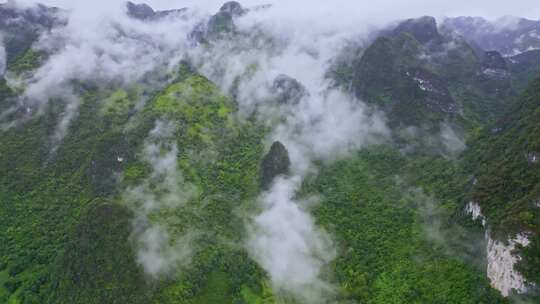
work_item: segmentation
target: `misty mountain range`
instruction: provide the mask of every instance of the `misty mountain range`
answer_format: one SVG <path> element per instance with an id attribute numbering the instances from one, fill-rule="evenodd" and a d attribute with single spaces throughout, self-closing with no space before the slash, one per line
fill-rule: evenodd
<path id="1" fill-rule="evenodd" d="M 540 21 L 508 16 L 493 20 L 471 16 L 438 19 L 429 16 L 372 24 L 340 24 L 327 20 L 305 23 L 285 15 L 277 5 L 250 5 L 233 1 L 225 3 L 215 13 L 192 7 L 158 10 L 147 4 L 126 2 L 94 14 L 83 6 L 67 9 L 9 1 L 0 5 L 0 260 L 0 303 L 287 303 L 540 303 Z"/>

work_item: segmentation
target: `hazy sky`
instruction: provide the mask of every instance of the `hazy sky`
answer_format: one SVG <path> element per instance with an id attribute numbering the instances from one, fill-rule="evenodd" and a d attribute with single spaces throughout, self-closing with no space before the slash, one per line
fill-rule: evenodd
<path id="1" fill-rule="evenodd" d="M 522 16 L 534 19 L 540 19 L 540 0 L 520 0 L 516 1 L 500 0 L 400 0 L 334 0 L 330 1 L 296 0 L 244 0 L 239 2 L 246 6 L 267 3 L 272 3 L 276 5 L 285 7 L 295 14 L 299 13 L 320 16 L 338 17 L 345 15 L 363 18 L 373 17 L 377 19 L 391 19 L 411 17 L 428 14 L 439 17 L 461 15 L 475 15 L 493 18 L 508 15 Z M 149 0 L 145 2 L 159 9 L 189 7 L 198 6 L 213 11 L 217 10 L 224 0 Z M 124 2 L 123 0 L 45 0 L 40 1 L 30 0 L 18 0 L 22 2 L 37 2 L 64 7 L 107 7 Z"/>

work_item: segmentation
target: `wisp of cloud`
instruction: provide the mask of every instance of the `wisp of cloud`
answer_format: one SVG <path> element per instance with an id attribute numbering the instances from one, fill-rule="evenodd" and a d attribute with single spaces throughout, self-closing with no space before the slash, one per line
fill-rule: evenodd
<path id="1" fill-rule="evenodd" d="M 175 125 L 169 122 L 158 121 L 146 140 L 143 152 L 143 158 L 151 167 L 152 171 L 149 177 L 136 187 L 128 188 L 124 194 L 124 200 L 127 204 L 136 214 L 133 224 L 134 228 L 133 237 L 137 246 L 137 260 L 143 267 L 147 273 L 153 277 L 157 277 L 164 274 L 169 274 L 175 270 L 188 264 L 192 253 L 191 239 L 194 233 L 179 233 L 174 231 L 173 227 L 169 227 L 166 221 L 152 222 L 152 216 L 160 212 L 174 210 L 187 204 L 189 200 L 197 196 L 197 191 L 196 187 L 186 182 L 182 174 L 179 170 L 177 161 L 178 147 L 171 139 L 174 135 Z"/>
<path id="2" fill-rule="evenodd" d="M 270 9 L 253 11 L 235 20 L 240 34 L 212 42 L 211 46 L 203 45 L 190 51 L 190 57 L 201 72 L 220 86 L 224 92 L 234 92 L 238 103 L 241 117 L 255 116 L 272 130 L 267 139 L 269 143 L 276 141 L 282 142 L 289 152 L 292 167 L 290 177 L 277 179 L 269 190 L 261 194 L 257 201 L 260 211 L 247 220 L 248 239 L 245 246 L 251 256 L 266 270 L 276 291 L 286 297 L 291 295 L 303 303 L 324 303 L 334 295 L 333 285 L 325 278 L 324 269 L 336 255 L 335 248 L 330 236 L 321 228 L 317 227 L 309 212 L 306 201 L 296 197 L 304 177 L 314 171 L 313 161 L 331 162 L 347 156 L 368 145 L 381 143 L 387 140 L 389 134 L 384 115 L 334 85 L 326 76 L 328 70 L 340 49 L 347 43 L 347 39 L 359 35 L 356 29 L 339 29 L 310 27 L 303 23 L 280 23 L 280 16 Z M 276 87 L 295 88 L 284 101 Z"/>

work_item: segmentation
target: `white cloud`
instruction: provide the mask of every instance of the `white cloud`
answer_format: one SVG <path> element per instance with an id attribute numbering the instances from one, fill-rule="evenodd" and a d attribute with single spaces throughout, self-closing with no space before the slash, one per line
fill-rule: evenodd
<path id="1" fill-rule="evenodd" d="M 321 270 L 335 257 L 335 251 L 329 235 L 315 225 L 314 221 L 303 208 L 307 204 L 302 201 L 296 201 L 294 197 L 300 182 L 299 178 L 286 179 L 278 178 L 270 190 L 261 196 L 260 202 L 264 211 L 255 217 L 248 226 L 249 237 L 247 247 L 251 255 L 269 274 L 276 291 L 290 293 L 306 303 L 326 303 L 327 297 L 333 293 L 333 287 L 321 278 Z"/>
<path id="2" fill-rule="evenodd" d="M 447 16 L 463 15 L 488 17 L 493 19 L 508 15 L 521 16 L 536 19 L 540 19 L 540 4 L 535 0 L 522 0 L 517 4 L 503 0 L 478 0 L 474 1 L 460 0 L 453 1 L 437 0 L 412 0 L 406 1 L 380 0 L 374 5 L 371 1 L 340 0 L 315 2 L 308 0 L 245 0 L 240 2 L 243 6 L 248 6 L 272 3 L 280 10 L 281 14 L 297 19 L 317 17 L 325 19 L 318 19 L 319 23 L 326 23 L 321 21 L 336 21 L 343 18 L 351 20 L 357 18 L 388 21 L 399 18 L 408 18 L 422 15 Z M 145 2 L 157 9 L 164 9 L 190 7 L 198 7 L 214 13 L 226 0 L 149 0 L 147 1 L 132 1 L 137 3 Z M 23 3 L 34 3 L 39 2 L 57 6 L 73 8 L 84 7 L 88 10 L 92 10 L 119 5 L 125 2 L 124 0 L 97 0 L 93 1 L 77 0 L 18 0 Z M 298 14 L 299 10 L 303 14 Z"/>
<path id="3" fill-rule="evenodd" d="M 144 267 L 146 273 L 153 277 L 157 277 L 161 275 L 170 273 L 179 267 L 184 267 L 188 265 L 192 255 L 192 248 L 190 247 L 192 240 L 189 234 L 172 239 L 167 229 L 158 224 L 146 228 L 138 235 L 137 242 L 138 247 L 137 258 L 137 262 Z"/>
<path id="4" fill-rule="evenodd" d="M 328 69 L 339 52 L 350 39 L 357 39 L 359 34 L 356 29 L 338 30 L 325 30 L 303 24 L 292 24 L 276 22 L 276 13 L 270 10 L 250 14 L 238 21 L 238 28 L 246 33 L 252 33 L 257 38 L 249 37 L 243 41 L 241 37 L 233 43 L 222 41 L 210 49 L 203 47 L 191 52 L 191 57 L 195 59 L 202 73 L 220 85 L 224 91 L 230 91 L 240 78 L 237 97 L 242 112 L 248 115 L 255 112 L 274 129 L 268 141 L 281 140 L 289 150 L 295 174 L 304 175 L 313 160 L 334 160 L 369 144 L 382 142 L 389 133 L 383 115 L 369 108 L 365 104 L 339 89 L 332 88 L 332 84 L 325 76 Z M 307 93 L 299 102 L 277 106 L 273 100 L 276 96 L 272 91 L 272 83 L 280 74 L 292 77 L 304 87 Z M 252 42 L 261 38 L 263 42 Z"/>
<path id="5" fill-rule="evenodd" d="M 53 100 L 65 103 L 65 111 L 52 139 L 55 144 L 60 143 L 72 119 L 77 116 L 80 97 L 73 87 L 73 81 L 92 82 L 99 80 L 100 84 L 116 84 L 116 86 L 129 86 L 140 80 L 149 73 L 158 70 L 166 72 L 184 55 L 189 43 L 187 37 L 198 17 L 189 19 L 173 18 L 150 24 L 128 18 L 125 12 L 125 8 L 121 3 L 100 5 L 85 1 L 76 5 L 69 15 L 67 26 L 53 29 L 50 33 L 45 33 L 34 47 L 52 54 L 48 59 L 26 82 L 26 88 L 23 95 L 24 105 L 40 112 Z"/>
<path id="6" fill-rule="evenodd" d="M 316 225 L 308 210 L 304 208 L 304 200 L 294 198 L 303 178 L 312 171 L 314 160 L 333 161 L 345 157 L 365 146 L 383 142 L 389 135 L 384 116 L 340 89 L 333 88 L 332 83 L 324 76 L 341 48 L 346 44 L 348 39 L 356 38 L 365 31 L 357 28 L 317 26 L 282 18 L 281 11 L 272 10 L 253 12 L 238 20 L 237 24 L 240 31 L 245 34 L 230 40 L 217 41 L 212 47 L 202 46 L 190 51 L 190 58 L 194 59 L 201 72 L 219 85 L 226 92 L 232 90 L 237 86 L 237 99 L 242 114 L 249 117 L 253 113 L 272 130 L 267 142 L 280 141 L 288 148 L 292 166 L 292 178 L 278 179 L 272 188 L 258 199 L 262 211 L 248 221 L 249 238 L 246 247 L 253 257 L 267 272 L 275 289 L 286 294 L 291 294 L 304 303 L 324 302 L 332 292 L 332 284 L 320 275 L 335 255 L 330 237 Z M 279 75 L 288 75 L 304 87 L 306 94 L 295 102 L 290 101 L 280 104 L 276 101 L 276 94 L 272 89 L 274 81 Z"/>
<path id="7" fill-rule="evenodd" d="M 447 152 L 451 155 L 456 155 L 462 152 L 467 148 L 464 142 L 452 128 L 449 124 L 445 123 L 441 125 L 441 136 L 442 142 Z"/>
<path id="8" fill-rule="evenodd" d="M 192 251 L 191 243 L 194 232 L 179 232 L 167 224 L 166 219 L 160 218 L 156 221 L 151 219 L 157 214 L 168 211 L 173 212 L 181 212 L 179 208 L 185 206 L 189 201 L 197 196 L 197 190 L 195 186 L 186 182 L 178 167 L 177 161 L 178 147 L 172 140 L 175 128 L 174 124 L 162 121 L 158 121 L 145 143 L 143 158 L 151 167 L 152 171 L 149 177 L 136 187 L 128 188 L 122 197 L 126 203 L 135 213 L 136 217 L 133 223 L 134 228 L 133 235 L 137 248 L 137 260 L 148 274 L 154 277 L 171 273 L 179 268 L 188 265 Z"/>
<path id="9" fill-rule="evenodd" d="M 267 271 L 277 289 L 294 294 L 306 303 L 323 302 L 333 286 L 320 275 L 335 255 L 330 237 L 316 225 L 302 199 L 296 197 L 299 186 L 315 160 L 332 161 L 348 155 L 368 145 L 383 142 L 389 133 L 383 116 L 343 91 L 332 87 L 325 74 L 336 54 L 351 39 L 359 39 L 373 26 L 399 19 L 428 14 L 436 16 L 483 13 L 481 15 L 520 14 L 537 5 L 536 1 L 524 1 L 518 6 L 512 3 L 487 1 L 399 1 L 381 0 L 376 3 L 363 1 L 276 1 L 273 9 L 249 14 L 237 21 L 240 30 L 253 33 L 234 42 L 222 41 L 211 47 L 192 47 L 187 38 L 190 31 L 206 15 L 195 12 L 193 18 L 180 18 L 148 23 L 130 19 L 124 13 L 123 1 L 81 1 L 43 1 L 72 8 L 68 25 L 43 37 L 37 47 L 56 51 L 29 82 L 24 96 L 34 105 L 43 106 L 51 96 L 72 96 L 71 80 L 91 81 L 98 79 L 104 82 L 125 85 L 138 81 L 147 73 L 158 69 L 170 67 L 186 54 L 195 61 L 201 72 L 228 92 L 240 78 L 238 100 L 242 114 L 255 114 L 272 129 L 268 141 L 281 140 L 290 152 L 293 177 L 277 180 L 273 187 L 259 198 L 261 212 L 249 219 L 247 249 L 258 263 Z M 134 236 L 139 247 L 138 260 L 151 275 L 158 276 L 189 259 L 189 248 L 180 246 L 188 234 L 177 234 L 165 223 L 152 221 L 152 215 L 159 210 L 173 209 L 184 204 L 196 195 L 196 189 L 184 181 L 176 161 L 178 148 L 170 139 L 174 126 L 159 122 L 146 141 L 143 158 L 153 169 L 150 177 L 138 186 L 127 190 L 124 198 L 137 213 Z M 308 94 L 297 103 L 278 106 L 272 101 L 275 96 L 271 90 L 274 79 L 281 73 L 293 77 L 306 88 Z M 210 13 L 214 13 L 223 1 L 148 1 L 162 8 L 191 6 L 195 4 Z M 59 139 L 76 113 L 78 103 L 67 98 L 71 113 L 59 125 Z M 445 132 L 450 148 L 460 146 L 451 132 Z M 261 4 L 267 1 L 252 0 L 241 2 L 246 6 Z"/>

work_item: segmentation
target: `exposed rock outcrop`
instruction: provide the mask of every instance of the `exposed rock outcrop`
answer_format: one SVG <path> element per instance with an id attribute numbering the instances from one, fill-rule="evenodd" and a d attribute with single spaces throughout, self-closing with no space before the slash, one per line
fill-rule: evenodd
<path id="1" fill-rule="evenodd" d="M 510 295 L 513 290 L 518 293 L 524 293 L 528 290 L 526 281 L 522 274 L 515 269 L 516 264 L 522 259 L 515 251 L 518 245 L 526 247 L 531 243 L 526 233 L 519 233 L 516 237 L 509 239 L 506 243 L 493 238 L 490 229 L 486 228 L 485 237 L 487 243 L 486 250 L 487 267 L 486 272 L 487 276 L 491 283 L 492 287 L 500 291 L 502 295 L 506 297 Z M 470 214 L 473 220 L 481 220 L 485 228 L 487 223 L 485 217 L 482 213 L 480 205 L 475 202 L 469 202 L 464 210 Z"/>
<path id="2" fill-rule="evenodd" d="M 526 234 L 519 234 L 514 238 L 510 239 L 507 244 L 491 238 L 489 231 L 486 231 L 487 247 L 487 275 L 491 282 L 491 285 L 496 289 L 500 291 L 503 296 L 509 296 L 514 289 L 517 293 L 523 293 L 527 291 L 527 284 L 523 276 L 516 270 L 514 268 L 516 264 L 521 258 L 520 256 L 515 254 L 514 251 L 518 244 L 524 247 L 528 246 L 530 242 Z"/>
<path id="3" fill-rule="evenodd" d="M 481 207 L 475 202 L 469 202 L 466 207 L 465 211 L 469 214 L 470 214 L 473 220 L 481 220 L 483 226 L 485 227 L 486 225 L 486 221 L 481 211 Z"/>
<path id="4" fill-rule="evenodd" d="M 482 66 L 485 68 L 498 69 L 507 70 L 507 64 L 505 60 L 501 54 L 499 52 L 495 51 L 489 51 L 485 53 L 483 57 Z"/>
<path id="5" fill-rule="evenodd" d="M 231 2 L 226 2 L 220 9 L 220 13 L 226 13 L 234 17 L 240 16 L 244 14 L 245 13 L 245 9 L 243 8 L 239 2 L 233 1 L 229 1 Z"/>
<path id="6" fill-rule="evenodd" d="M 285 146 L 281 142 L 277 141 L 272 144 L 272 145 L 269 151 L 263 159 L 261 167 L 261 185 L 264 189 L 268 189 L 272 183 L 275 177 L 281 175 L 285 175 L 289 174 L 290 166 L 290 161 L 288 152 Z"/>
<path id="7" fill-rule="evenodd" d="M 530 152 L 526 154 L 526 158 L 528 163 L 532 165 L 540 162 L 540 153 L 532 152 Z"/>
<path id="8" fill-rule="evenodd" d="M 411 69 L 407 71 L 407 75 L 411 77 L 416 82 L 417 82 L 420 89 L 425 92 L 425 101 L 426 105 L 431 111 L 435 112 L 452 114 L 456 114 L 459 112 L 459 108 L 452 96 L 445 81 L 438 76 L 424 69 L 417 68 L 415 69 Z"/>
<path id="9" fill-rule="evenodd" d="M 202 43 L 217 39 L 225 35 L 230 34 L 235 32 L 236 28 L 235 21 L 234 23 L 235 18 L 242 16 L 247 12 L 237 1 L 232 1 L 224 4 L 217 13 L 210 18 L 207 23 L 201 23 L 197 25 L 190 35 L 190 38 L 196 43 Z"/>
<path id="10" fill-rule="evenodd" d="M 235 32 L 236 26 L 233 19 L 242 15 L 246 12 L 238 2 L 232 1 L 224 4 L 220 9 L 218 13 L 211 17 L 208 23 L 207 28 L 207 35 L 211 38 L 215 38 L 223 34 Z"/>
<path id="11" fill-rule="evenodd" d="M 280 75 L 274 79 L 271 89 L 271 93 L 275 95 L 276 99 L 279 104 L 298 104 L 303 97 L 308 95 L 308 93 L 304 86 L 299 82 L 297 80 L 286 75 Z"/>
<path id="12" fill-rule="evenodd" d="M 491 77 L 500 78 L 505 78 L 509 77 L 509 71 L 508 66 L 504 58 L 499 52 L 495 51 L 489 51 L 485 52 L 481 65 L 481 70 L 483 74 Z"/>
<path id="13" fill-rule="evenodd" d="M 32 46 L 32 45 L 38 38 L 40 34 L 57 26 L 64 25 L 67 21 L 62 17 L 61 10 L 57 8 L 40 5 L 24 8 L 20 7 L 11 2 L 0 4 L 0 32 L 2 32 L 3 43 L 5 48 L 5 58 L 7 67 L 17 59 L 24 55 Z"/>
<path id="14" fill-rule="evenodd" d="M 155 21 L 174 14 L 180 14 L 186 12 L 187 10 L 186 8 L 160 11 L 156 11 L 151 7 L 145 3 L 137 4 L 128 1 L 126 5 L 127 13 L 129 17 L 143 21 Z"/>
<path id="15" fill-rule="evenodd" d="M 442 38 L 438 31 L 436 21 L 434 17 L 429 16 L 425 16 L 415 19 L 409 19 L 401 23 L 394 29 L 393 34 L 396 35 L 401 33 L 406 32 L 410 34 L 417 40 L 421 43 L 427 43 L 433 41 L 442 41 Z"/>
<path id="16" fill-rule="evenodd" d="M 127 14 L 132 18 L 143 20 L 153 19 L 155 15 L 155 11 L 148 5 L 144 3 L 138 4 L 136 4 L 132 2 L 127 2 L 126 6 L 127 8 Z"/>

